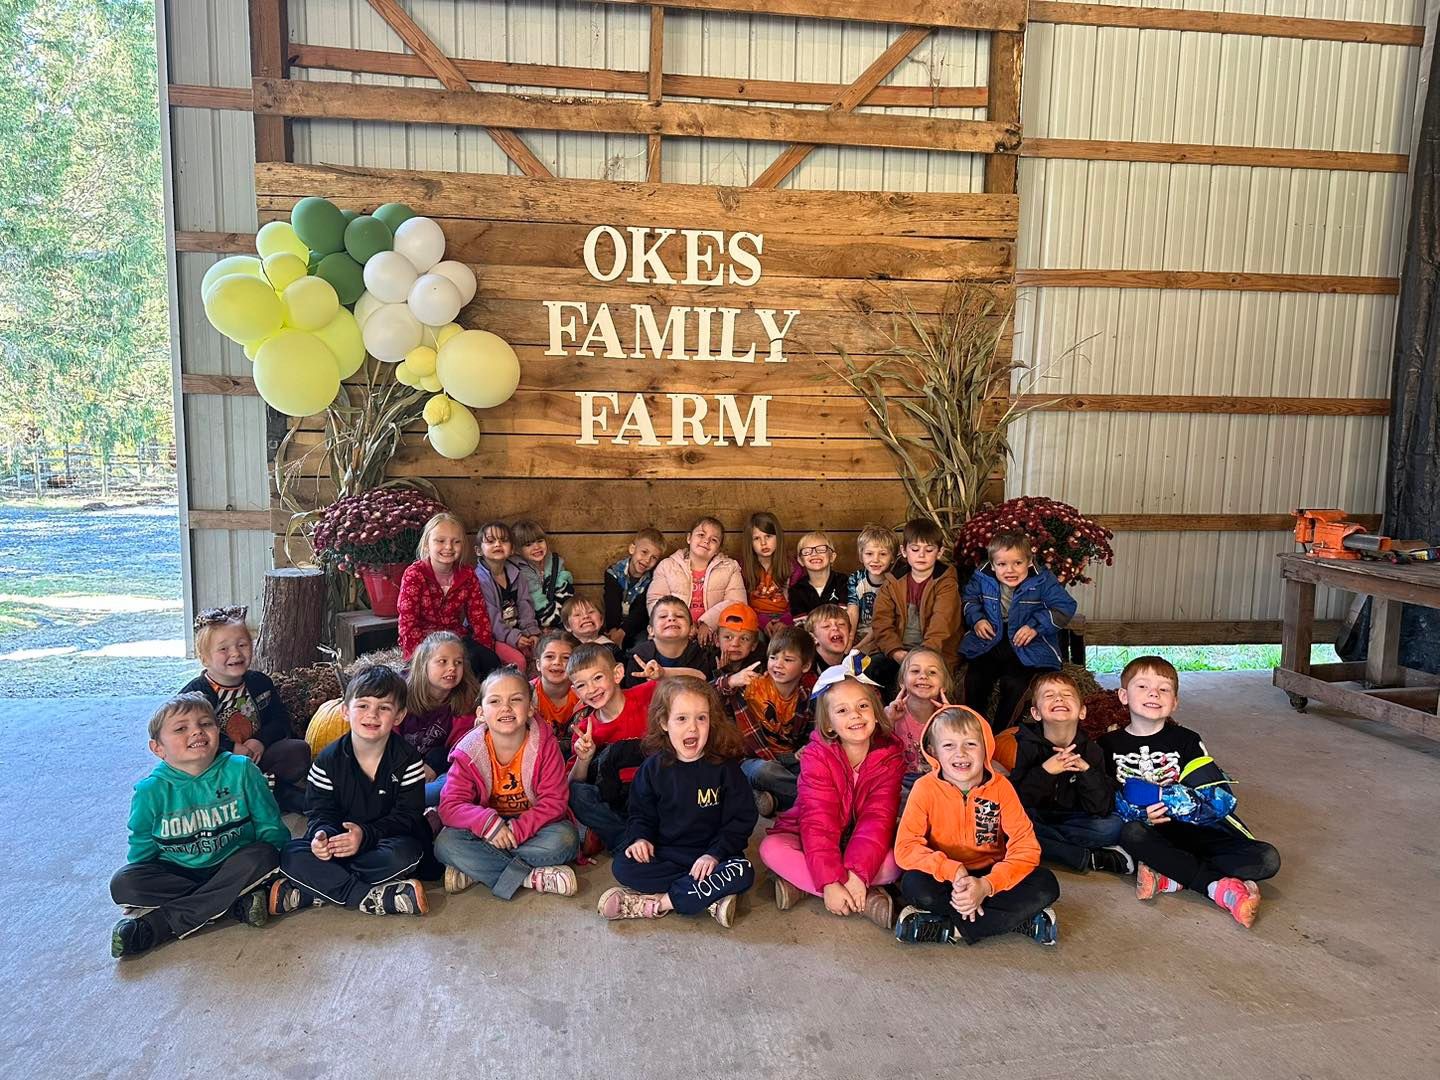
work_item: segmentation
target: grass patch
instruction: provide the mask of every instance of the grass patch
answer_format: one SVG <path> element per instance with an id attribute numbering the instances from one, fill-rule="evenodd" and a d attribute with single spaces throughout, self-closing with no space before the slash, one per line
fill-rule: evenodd
<path id="1" fill-rule="evenodd" d="M 1146 655 L 1159 655 L 1165 657 L 1180 671 L 1229 671 L 1270 670 L 1279 664 L 1281 651 L 1279 645 L 1233 645 L 1229 646 L 1102 646 L 1086 648 L 1087 668 L 1097 674 L 1118 674 L 1131 659 Z M 1312 646 L 1312 663 L 1334 663 L 1339 659 L 1332 645 L 1326 644 Z"/>

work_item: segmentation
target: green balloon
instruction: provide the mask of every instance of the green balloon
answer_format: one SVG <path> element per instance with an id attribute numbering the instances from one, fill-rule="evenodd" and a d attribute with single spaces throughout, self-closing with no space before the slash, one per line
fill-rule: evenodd
<path id="1" fill-rule="evenodd" d="M 323 256 L 343 249 L 346 222 L 341 212 L 329 200 L 317 197 L 306 197 L 297 202 L 292 211 L 291 223 L 297 235 L 309 248 Z"/>
<path id="2" fill-rule="evenodd" d="M 333 287 L 339 299 L 340 304 L 347 306 L 355 303 L 365 290 L 362 265 L 345 252 L 336 252 L 324 257 L 319 263 L 314 272 L 315 276 L 324 279 Z"/>
<path id="3" fill-rule="evenodd" d="M 351 258 L 363 266 L 373 255 L 393 249 L 393 234 L 390 228 L 382 221 L 372 216 L 358 216 L 347 225 L 344 236 L 345 248 Z"/>
<path id="4" fill-rule="evenodd" d="M 359 212 L 351 209 L 344 209 L 340 212 L 347 223 L 352 221 L 360 216 Z"/>
<path id="5" fill-rule="evenodd" d="M 400 203 L 387 203 L 380 206 L 374 211 L 372 216 L 381 221 L 394 233 L 404 221 L 416 216 L 416 212 L 407 205 Z"/>
<path id="6" fill-rule="evenodd" d="M 310 250 L 307 265 L 307 273 L 313 275 L 316 271 L 320 262 L 325 256 L 318 252 Z"/>

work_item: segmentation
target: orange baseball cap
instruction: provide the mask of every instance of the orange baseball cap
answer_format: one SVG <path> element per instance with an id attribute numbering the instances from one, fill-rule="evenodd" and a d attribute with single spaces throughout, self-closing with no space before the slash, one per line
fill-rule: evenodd
<path id="1" fill-rule="evenodd" d="M 746 604 L 740 603 L 734 603 L 727 607 L 720 615 L 718 621 L 718 627 L 744 632 L 758 633 L 760 629 L 758 617 L 754 610 Z"/>

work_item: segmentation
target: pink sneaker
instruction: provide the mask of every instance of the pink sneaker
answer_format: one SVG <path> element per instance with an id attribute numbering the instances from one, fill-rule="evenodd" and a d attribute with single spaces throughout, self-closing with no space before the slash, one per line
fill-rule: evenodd
<path id="1" fill-rule="evenodd" d="M 578 882 L 573 869 L 565 865 L 533 868 L 525 884 L 536 892 L 568 896 L 574 896 L 578 890 Z"/>
<path id="2" fill-rule="evenodd" d="M 654 894 L 644 894 L 617 886 L 605 891 L 601 896 L 597 905 L 597 912 L 608 920 L 635 919 L 654 919 L 664 917 L 669 912 L 661 908 L 662 897 Z"/>
<path id="3" fill-rule="evenodd" d="M 1258 914 L 1261 897 L 1258 887 L 1253 881 L 1246 881 L 1232 877 L 1219 879 L 1215 885 L 1214 903 L 1230 912 L 1239 924 L 1247 928 L 1251 928 Z"/>
<path id="4" fill-rule="evenodd" d="M 1138 863 L 1136 870 L 1136 898 L 1146 902 L 1161 893 L 1171 893 L 1181 891 L 1182 885 L 1158 873 L 1144 863 Z"/>

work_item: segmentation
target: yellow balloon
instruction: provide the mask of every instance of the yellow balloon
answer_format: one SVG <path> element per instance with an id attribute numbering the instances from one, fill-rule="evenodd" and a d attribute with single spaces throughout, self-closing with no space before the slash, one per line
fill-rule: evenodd
<path id="1" fill-rule="evenodd" d="M 261 397 L 280 413 L 293 416 L 308 416 L 322 411 L 334 400 L 340 385 L 339 369 L 334 354 L 315 334 L 287 328 L 263 344 L 257 352 L 253 369 L 256 386 Z"/>
<path id="2" fill-rule="evenodd" d="M 247 359 L 253 362 L 260 346 L 268 339 L 260 340 L 243 343 L 243 351 Z"/>
<path id="3" fill-rule="evenodd" d="M 288 253 L 308 262 L 309 248 L 299 238 L 290 224 L 282 221 L 272 221 L 261 227 L 256 237 L 256 248 L 262 259 L 267 259 L 275 254 Z"/>
<path id="4" fill-rule="evenodd" d="M 408 386 L 415 387 L 419 386 L 419 376 L 415 375 L 406 362 L 402 360 L 399 364 L 395 365 L 394 371 L 396 379 L 403 384 Z"/>
<path id="5" fill-rule="evenodd" d="M 211 324 L 224 335 L 239 343 L 266 339 L 281 327 L 282 306 L 275 292 L 263 278 L 242 273 L 222 277 L 215 281 L 204 299 L 205 313 Z"/>
<path id="6" fill-rule="evenodd" d="M 245 274 L 251 277 L 259 277 L 261 272 L 260 261 L 253 255 L 228 255 L 209 268 L 200 280 L 200 297 L 203 301 L 211 286 L 224 277 L 231 277 L 237 274 Z"/>
<path id="7" fill-rule="evenodd" d="M 291 283 L 283 292 L 286 324 L 300 330 L 317 331 L 335 319 L 340 307 L 338 297 L 331 283 L 319 277 L 305 276 Z"/>
<path id="8" fill-rule="evenodd" d="M 449 418 L 453 409 L 453 404 L 450 398 L 441 392 L 430 399 L 424 407 L 422 414 L 427 423 L 432 426 L 442 424 Z"/>
<path id="9" fill-rule="evenodd" d="M 289 252 L 279 252 L 266 257 L 263 262 L 264 275 L 274 289 L 282 292 L 288 285 L 307 275 L 307 265 L 306 261 Z"/>
<path id="10" fill-rule="evenodd" d="M 420 376 L 433 375 L 436 367 L 436 350 L 421 345 L 406 354 L 404 361 L 415 375 Z"/>
<path id="11" fill-rule="evenodd" d="M 442 424 L 429 426 L 428 438 L 435 450 L 445 458 L 458 459 L 471 455 L 478 446 L 480 431 L 474 415 L 468 408 L 458 407 L 452 409 L 449 419 Z"/>
<path id="12" fill-rule="evenodd" d="M 457 323 L 451 322 L 438 328 L 434 333 L 436 350 L 457 334 L 461 332 L 463 328 Z"/>
<path id="13" fill-rule="evenodd" d="M 418 384 L 421 389 L 434 393 L 441 392 L 443 387 L 439 379 L 434 374 L 419 376 Z"/>
<path id="14" fill-rule="evenodd" d="M 438 352 L 436 373 L 449 396 L 467 405 L 478 408 L 488 408 L 501 404 L 513 395 L 520 379 L 520 365 L 513 348 L 497 335 L 486 331 L 464 330 L 449 338 Z"/>
<path id="15" fill-rule="evenodd" d="M 360 327 L 354 315 L 342 306 L 331 321 L 313 333 L 333 352 L 337 362 L 340 378 L 347 378 L 359 370 L 365 359 L 365 351 Z"/>

